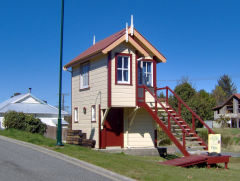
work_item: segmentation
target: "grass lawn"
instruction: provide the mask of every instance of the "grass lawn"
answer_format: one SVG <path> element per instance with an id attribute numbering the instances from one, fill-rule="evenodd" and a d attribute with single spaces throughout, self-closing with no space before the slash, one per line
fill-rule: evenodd
<path id="1" fill-rule="evenodd" d="M 164 159 L 160 157 L 140 156 L 133 156 L 122 154 L 105 153 L 78 146 L 65 144 L 64 148 L 60 148 L 55 146 L 56 142 L 55 140 L 49 139 L 37 134 L 33 134 L 21 131 L 15 130 L 0 130 L 0 135 L 1 135 L 36 144 L 67 155 L 80 159 L 107 169 L 127 176 L 139 180 L 159 180 L 163 181 L 166 180 L 171 181 L 190 180 L 199 181 L 197 180 L 221 181 L 219 180 L 230 181 L 239 180 L 240 164 L 240 158 L 231 158 L 229 166 L 229 170 L 213 168 L 209 169 L 205 168 L 187 168 L 175 167 L 159 165 L 157 161 L 163 161 Z"/>

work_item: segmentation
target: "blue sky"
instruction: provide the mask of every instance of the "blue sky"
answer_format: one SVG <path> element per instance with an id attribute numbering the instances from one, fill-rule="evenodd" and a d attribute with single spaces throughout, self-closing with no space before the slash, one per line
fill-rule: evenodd
<path id="1" fill-rule="evenodd" d="M 225 73 L 231 76 L 239 90 L 240 87 L 240 74 L 239 70 L 240 64 L 240 22 L 240 2 L 236 0 L 210 0 L 149 0 L 93 1 L 65 0 L 64 48 L 63 64 L 65 64 L 73 58 L 92 45 L 93 34 L 96 34 L 96 42 L 124 28 L 126 22 L 130 23 L 130 15 L 134 14 L 134 22 L 135 28 L 151 42 L 158 50 L 164 54 L 167 59 L 167 63 L 157 65 L 158 74 L 157 72 L 158 87 L 168 85 L 173 88 L 176 84 L 176 80 L 184 76 L 192 80 L 193 85 L 197 90 L 202 89 L 211 92 L 217 82 L 217 78 L 221 75 Z M 46 100 L 53 105 L 57 105 L 59 56 L 60 28 L 60 20 L 61 0 L 1 0 L 0 13 L 0 59 L 1 65 L 0 78 L 1 82 L 0 97 L 0 102 L 6 100 L 15 92 L 25 93 L 30 86 L 34 95 L 42 99 Z M 63 93 L 71 93 L 70 72 L 63 72 Z M 66 104 L 70 105 L 70 97 L 68 95 Z M 198 80 L 200 79 L 210 79 L 208 80 Z"/>

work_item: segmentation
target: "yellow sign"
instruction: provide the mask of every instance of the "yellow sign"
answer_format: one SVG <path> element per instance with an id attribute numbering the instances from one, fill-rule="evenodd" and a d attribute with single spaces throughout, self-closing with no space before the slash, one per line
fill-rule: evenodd
<path id="1" fill-rule="evenodd" d="M 213 152 L 220 153 L 221 151 L 221 134 L 209 134 L 208 137 L 208 151 L 209 153 Z"/>

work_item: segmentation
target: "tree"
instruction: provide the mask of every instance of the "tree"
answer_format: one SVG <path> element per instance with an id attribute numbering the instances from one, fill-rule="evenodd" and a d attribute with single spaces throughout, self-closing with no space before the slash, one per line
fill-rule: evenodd
<path id="1" fill-rule="evenodd" d="M 235 84 L 233 83 L 231 78 L 226 74 L 225 74 L 221 76 L 218 81 L 218 85 L 222 88 L 225 93 L 226 93 L 227 97 L 229 97 L 233 94 L 237 93 L 237 89 Z"/>
<path id="2" fill-rule="evenodd" d="M 177 85 L 174 90 L 177 95 L 197 114 L 204 120 L 214 119 L 213 118 L 213 113 L 212 109 L 216 104 L 216 102 L 213 96 L 205 91 L 206 90 L 201 90 L 198 92 L 194 89 L 190 83 L 186 82 L 185 81 L 184 83 Z M 181 109 L 181 115 L 184 120 L 190 124 L 192 123 L 192 115 L 190 111 L 184 106 L 182 104 Z M 175 96 L 170 96 L 169 98 L 169 102 L 176 111 L 178 111 L 178 101 Z M 202 124 L 197 121 L 199 120 L 196 120 L 196 126 L 198 127 L 202 127 Z"/>
<path id="3" fill-rule="evenodd" d="M 222 88 L 222 87 L 216 85 L 214 90 L 212 91 L 212 95 L 215 99 L 216 101 L 216 105 L 220 105 L 227 99 L 227 95 Z"/>
<path id="4" fill-rule="evenodd" d="M 196 93 L 196 91 L 189 82 L 185 81 L 181 83 L 180 83 L 175 87 L 174 91 L 184 102 L 188 104 L 191 99 Z M 181 114 L 183 118 L 183 119 L 189 123 L 191 123 L 192 117 L 191 113 L 183 106 L 181 108 Z M 169 98 L 169 102 L 172 107 L 177 111 L 178 109 L 178 101 L 175 96 L 171 95 Z"/>
<path id="5" fill-rule="evenodd" d="M 215 120 L 218 124 L 220 124 L 222 128 L 228 127 L 228 123 L 227 122 L 231 119 L 227 116 L 225 115 L 220 115 L 220 117 L 219 118 Z"/>
<path id="6" fill-rule="evenodd" d="M 203 120 L 213 120 L 213 111 L 212 109 L 216 104 L 215 98 L 210 94 L 208 93 L 204 90 L 201 90 L 198 92 L 188 101 L 189 107 L 191 107 L 193 111 L 197 113 Z M 199 122 L 199 120 L 196 120 L 196 126 L 198 127 L 202 127 L 202 123 Z"/>

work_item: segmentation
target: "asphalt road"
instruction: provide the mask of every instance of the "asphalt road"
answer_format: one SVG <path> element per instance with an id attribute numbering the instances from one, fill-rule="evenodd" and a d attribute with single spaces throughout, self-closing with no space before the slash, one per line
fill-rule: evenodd
<path id="1" fill-rule="evenodd" d="M 35 149 L 31 149 L 30 147 L 23 146 L 7 140 L 0 139 L 0 181 L 83 181 L 87 180 L 92 181 L 101 181 L 116 180 L 120 180 L 113 177 L 110 177 L 101 173 L 93 172 L 89 168 L 87 169 L 83 167 L 75 165 L 51 155 Z"/>

